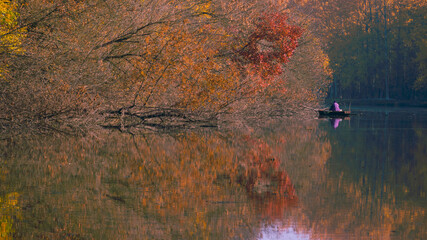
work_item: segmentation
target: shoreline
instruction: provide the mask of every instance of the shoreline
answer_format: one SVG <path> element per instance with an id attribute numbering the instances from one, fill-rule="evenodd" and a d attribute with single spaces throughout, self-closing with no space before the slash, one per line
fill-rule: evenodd
<path id="1" fill-rule="evenodd" d="M 336 99 L 336 101 L 341 105 L 339 106 L 344 105 L 349 106 L 350 104 L 353 106 L 371 106 L 392 107 L 400 107 L 421 108 L 427 108 L 427 102 L 425 101 L 413 101 L 409 100 L 383 99 Z M 325 102 L 326 104 L 330 101 L 334 101 L 332 100 L 326 100 Z"/>

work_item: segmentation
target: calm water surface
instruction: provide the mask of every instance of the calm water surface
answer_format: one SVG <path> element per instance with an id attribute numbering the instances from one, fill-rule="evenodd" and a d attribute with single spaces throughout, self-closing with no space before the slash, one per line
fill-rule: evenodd
<path id="1" fill-rule="evenodd" d="M 107 131 L 90 134 L 84 137 L 76 137 L 59 135 L 21 136 L 0 140 L 0 203 L 1 239 L 427 239 L 427 109 L 401 109 L 353 108 L 357 115 L 345 120 L 316 119 L 299 122 L 269 122 L 265 128 L 240 131 L 199 130 L 165 134 L 129 134 Z"/>

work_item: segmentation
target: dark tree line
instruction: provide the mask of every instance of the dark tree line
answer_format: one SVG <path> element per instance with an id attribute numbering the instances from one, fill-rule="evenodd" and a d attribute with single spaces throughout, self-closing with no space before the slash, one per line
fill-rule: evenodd
<path id="1" fill-rule="evenodd" d="M 427 59 L 426 42 L 426 3 L 422 1 L 396 1 L 362 0 L 356 1 L 336 0 L 323 5 L 324 11 L 318 15 L 321 20 L 333 15 L 333 22 L 323 21 L 322 24 L 331 24 L 325 27 L 325 38 L 328 44 L 328 54 L 331 60 L 331 66 L 334 72 L 333 76 L 334 80 L 329 93 L 332 98 L 347 98 L 413 100 L 427 100 L 426 63 Z"/>

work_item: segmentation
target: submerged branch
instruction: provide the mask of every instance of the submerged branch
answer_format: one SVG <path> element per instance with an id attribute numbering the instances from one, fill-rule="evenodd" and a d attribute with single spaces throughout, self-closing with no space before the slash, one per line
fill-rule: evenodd
<path id="1" fill-rule="evenodd" d="M 196 114 L 183 111 L 185 110 L 166 108 L 158 108 L 142 107 L 138 109 L 135 107 L 128 107 L 126 108 L 121 108 L 117 110 L 113 110 L 105 111 L 107 121 L 103 124 L 100 125 L 105 128 L 110 128 L 122 130 L 130 128 L 147 127 L 158 129 L 187 128 L 200 127 L 217 127 L 216 121 L 210 117 L 206 118 L 200 114 Z"/>

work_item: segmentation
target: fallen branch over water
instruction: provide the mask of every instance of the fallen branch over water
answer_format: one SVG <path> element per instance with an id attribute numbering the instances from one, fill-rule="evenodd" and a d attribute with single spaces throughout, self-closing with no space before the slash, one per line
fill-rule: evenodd
<path id="1" fill-rule="evenodd" d="M 130 107 L 126 108 L 122 108 L 115 110 L 109 110 L 104 112 L 105 118 L 105 123 L 100 125 L 105 128 L 125 130 L 131 128 L 144 128 L 167 129 L 180 128 L 203 127 L 217 127 L 216 120 L 211 116 L 206 116 L 206 114 L 198 113 L 192 113 L 177 109 L 165 108 Z"/>

